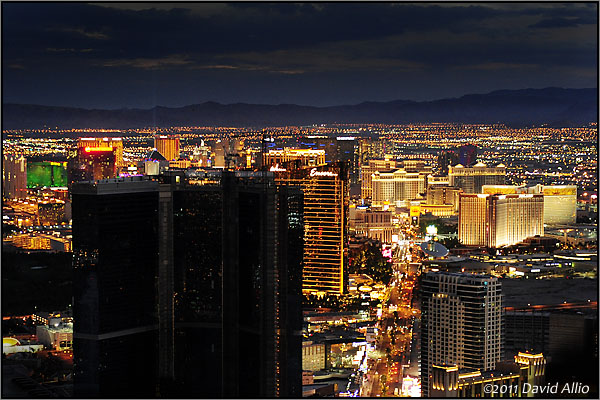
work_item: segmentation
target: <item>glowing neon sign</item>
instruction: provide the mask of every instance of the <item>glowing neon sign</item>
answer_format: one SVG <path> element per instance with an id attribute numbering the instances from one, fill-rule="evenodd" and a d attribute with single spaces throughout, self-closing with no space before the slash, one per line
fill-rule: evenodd
<path id="1" fill-rule="evenodd" d="M 311 168 L 310 175 L 311 177 L 318 176 L 329 176 L 334 177 L 338 176 L 338 174 L 330 171 L 317 171 L 316 167 L 315 169 L 314 167 L 312 170 Z"/>

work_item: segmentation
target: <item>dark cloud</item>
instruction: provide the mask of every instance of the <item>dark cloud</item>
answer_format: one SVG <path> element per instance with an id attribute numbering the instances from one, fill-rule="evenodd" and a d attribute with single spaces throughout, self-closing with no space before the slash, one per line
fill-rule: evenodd
<path id="1" fill-rule="evenodd" d="M 344 40 L 373 39 L 401 33 L 410 30 L 425 30 L 446 27 L 453 30 L 461 30 L 461 22 L 484 19 L 504 13 L 480 6 L 449 8 L 430 6 L 356 3 L 344 4 L 326 3 L 321 5 L 282 3 L 231 3 L 229 13 L 207 17 L 192 13 L 190 9 L 174 8 L 169 10 L 151 9 L 136 11 L 115 9 L 83 4 L 41 4 L 12 3 L 4 5 L 5 14 L 4 31 L 19 34 L 19 38 L 9 39 L 9 55 L 13 51 L 37 50 L 55 46 L 50 44 L 61 42 L 75 48 L 92 44 L 100 45 L 107 55 L 123 54 L 135 58 L 153 53 L 159 57 L 186 52 L 197 54 L 210 54 L 243 51 L 268 51 L 315 45 L 320 43 Z M 28 20 L 24 25 L 19 23 L 26 15 Z M 103 39 L 105 43 L 98 43 L 97 39 Z"/>
<path id="2" fill-rule="evenodd" d="M 408 88 L 403 98 L 418 98 L 426 92 L 435 97 L 454 92 L 458 95 L 477 88 L 502 88 L 501 75 L 510 74 L 512 83 L 528 87 L 528 83 L 543 76 L 548 86 L 597 85 L 589 73 L 597 68 L 596 46 L 597 6 L 583 3 L 477 3 L 473 4 L 347 3 L 240 3 L 147 3 L 117 3 L 102 5 L 78 3 L 2 3 L 2 42 L 5 102 L 20 98 L 24 102 L 52 101 L 52 94 L 63 104 L 81 99 L 100 105 L 115 99 L 101 91 L 105 88 L 133 94 L 115 96 L 135 103 L 135 92 L 148 99 L 147 91 L 139 81 L 143 76 L 146 86 L 162 87 L 155 100 L 161 104 L 188 103 L 202 98 L 223 101 L 237 98 L 280 99 L 282 89 L 293 92 L 284 100 L 292 103 L 295 90 L 306 104 L 311 102 L 309 92 L 319 93 L 319 87 L 329 87 L 334 91 L 327 102 L 344 103 L 349 97 L 376 100 L 378 91 L 389 96 L 398 91 L 383 88 Z M 435 74 L 437 84 L 432 88 L 414 88 L 406 82 L 427 82 L 426 74 Z M 477 86 L 459 84 L 458 75 L 466 77 L 474 71 L 478 73 Z M 177 88 L 185 97 L 169 92 L 169 87 Z M 321 92 L 313 102 L 325 101 Z M 196 96 L 187 87 L 200 92 Z"/>
<path id="3" fill-rule="evenodd" d="M 575 27 L 582 24 L 589 24 L 594 23 L 586 19 L 580 18 L 571 19 L 563 18 L 553 18 L 549 19 L 544 19 L 534 24 L 529 25 L 530 27 L 535 28 L 556 28 L 571 27 Z"/>

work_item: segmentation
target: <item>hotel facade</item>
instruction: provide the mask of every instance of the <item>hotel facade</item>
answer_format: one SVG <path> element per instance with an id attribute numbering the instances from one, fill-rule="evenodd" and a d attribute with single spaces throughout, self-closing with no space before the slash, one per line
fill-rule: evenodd
<path id="1" fill-rule="evenodd" d="M 482 185 L 503 185 L 505 182 L 506 172 L 506 168 L 504 164 L 500 164 L 495 167 L 488 167 L 484 164 L 480 162 L 471 167 L 465 167 L 461 164 L 449 168 L 449 186 L 457 187 L 461 189 L 466 193 L 481 193 Z"/>
<path id="2" fill-rule="evenodd" d="M 462 244 L 468 246 L 477 246 L 498 247 L 514 245 L 529 237 L 538 235 L 543 236 L 544 232 L 544 197 L 540 194 L 510 194 L 506 195 L 474 194 L 468 194 L 460 193 L 459 210 L 458 237 Z"/>
<path id="3" fill-rule="evenodd" d="M 485 275 L 475 275 L 462 273 L 430 272 L 424 275 L 422 283 L 421 384 L 423 397 L 431 395 L 431 385 L 435 365 L 453 365 L 456 369 L 467 368 L 473 370 L 486 371 L 493 370 L 502 358 L 502 347 L 503 327 L 502 323 L 503 301 L 500 283 L 497 278 Z"/>
<path id="4" fill-rule="evenodd" d="M 278 185 L 289 185 L 301 187 L 304 197 L 304 246 L 303 269 L 303 293 L 324 292 L 334 294 L 344 294 L 346 283 L 344 267 L 344 256 L 347 249 L 349 193 L 347 166 L 342 162 L 338 162 L 316 167 L 294 168 L 270 168 L 275 174 L 275 180 Z"/>
<path id="5" fill-rule="evenodd" d="M 485 194 L 542 194 L 544 197 L 544 225 L 573 225 L 576 223 L 577 203 L 577 186 L 573 185 L 555 185 L 545 186 L 539 184 L 531 187 L 521 186 L 499 185 L 484 185 L 481 191 Z"/>

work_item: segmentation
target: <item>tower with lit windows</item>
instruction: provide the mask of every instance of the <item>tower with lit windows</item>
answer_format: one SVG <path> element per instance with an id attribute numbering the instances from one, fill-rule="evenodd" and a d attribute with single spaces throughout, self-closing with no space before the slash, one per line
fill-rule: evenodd
<path id="1" fill-rule="evenodd" d="M 97 180 L 114 178 L 117 174 L 116 159 L 116 149 L 110 146 L 102 147 L 93 147 L 87 146 L 78 148 L 79 180 Z"/>
<path id="2" fill-rule="evenodd" d="M 115 156 L 115 164 L 117 169 L 121 168 L 125 166 L 125 162 L 123 156 L 123 143 L 122 138 L 114 137 L 92 137 L 90 138 L 79 138 L 77 146 L 78 149 L 93 148 L 112 148 L 114 152 Z"/>
<path id="3" fill-rule="evenodd" d="M 3 157 L 2 169 L 3 174 L 2 179 L 2 187 L 3 197 L 14 199 L 25 198 L 27 195 L 27 159 L 21 155 L 21 156 L 5 154 Z"/>
<path id="4" fill-rule="evenodd" d="M 489 167 L 480 162 L 471 167 L 460 164 L 449 167 L 449 186 L 457 187 L 461 189 L 466 193 L 481 193 L 482 187 L 484 185 L 503 185 L 505 182 L 506 172 L 506 168 L 504 164 L 500 164 L 495 167 Z"/>
<path id="5" fill-rule="evenodd" d="M 281 185 L 288 185 L 300 187 L 304 195 L 304 241 L 303 272 L 303 293 L 322 292 L 336 294 L 344 293 L 347 278 L 344 269 L 347 245 L 348 217 L 348 188 L 347 167 L 345 163 L 339 162 L 316 167 L 307 167 L 303 168 L 299 165 L 293 167 L 290 162 L 285 168 L 274 168 L 277 183 Z"/>
<path id="6" fill-rule="evenodd" d="M 531 187 L 522 186 L 500 185 L 484 185 L 481 191 L 485 194 L 542 194 L 544 198 L 544 225 L 572 225 L 576 223 L 577 200 L 577 185 L 550 185 L 546 186 L 539 184 Z"/>
<path id="7" fill-rule="evenodd" d="M 503 302 L 501 284 L 496 277 L 460 273 L 438 272 L 429 272 L 422 278 L 421 353 L 421 392 L 423 397 L 428 397 L 431 391 L 431 384 L 434 365 L 453 365 L 457 367 L 483 371 L 493 370 L 503 356 L 503 329 L 502 322 Z"/>
<path id="8" fill-rule="evenodd" d="M 154 146 L 160 154 L 164 156 L 166 160 L 170 161 L 179 159 L 180 151 L 180 141 L 179 137 L 163 135 L 159 135 L 154 137 Z"/>
<path id="9" fill-rule="evenodd" d="M 459 204 L 459 214 L 458 237 L 462 244 L 468 246 L 478 246 L 497 247 L 514 245 L 529 237 L 538 235 L 543 236 L 544 232 L 544 198 L 542 194 L 468 194 L 460 193 Z"/>

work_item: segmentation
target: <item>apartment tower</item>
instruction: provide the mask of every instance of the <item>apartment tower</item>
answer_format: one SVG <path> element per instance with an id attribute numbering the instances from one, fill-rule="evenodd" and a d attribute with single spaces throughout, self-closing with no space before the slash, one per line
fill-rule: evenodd
<path id="1" fill-rule="evenodd" d="M 459 273 L 437 272 L 428 272 L 422 279 L 421 378 L 422 396 L 428 397 L 431 389 L 430 385 L 433 365 L 454 365 L 460 368 L 476 369 L 482 371 L 493 370 L 502 357 L 503 335 L 502 317 L 503 307 L 501 284 L 496 277 Z"/>

